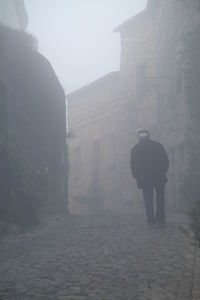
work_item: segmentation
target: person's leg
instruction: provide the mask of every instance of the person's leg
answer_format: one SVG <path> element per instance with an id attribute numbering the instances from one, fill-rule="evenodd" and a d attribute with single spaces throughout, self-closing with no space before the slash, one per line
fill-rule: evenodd
<path id="1" fill-rule="evenodd" d="M 156 220 L 158 224 L 165 224 L 165 206 L 164 199 L 165 187 L 165 183 L 160 183 L 155 185 L 156 193 Z"/>
<path id="2" fill-rule="evenodd" d="M 147 222 L 150 224 L 155 224 L 154 210 L 153 203 L 153 186 L 151 186 L 143 188 L 143 194 L 145 206 L 147 218 Z"/>

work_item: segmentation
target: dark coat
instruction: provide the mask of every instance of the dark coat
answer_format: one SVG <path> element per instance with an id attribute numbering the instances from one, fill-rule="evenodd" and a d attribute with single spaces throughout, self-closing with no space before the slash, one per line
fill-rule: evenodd
<path id="1" fill-rule="evenodd" d="M 137 184 L 139 188 L 143 188 L 149 186 L 161 183 L 167 182 L 167 178 L 166 174 L 168 170 L 169 166 L 169 160 L 166 152 L 163 145 L 155 141 L 148 139 L 149 140 L 144 140 L 140 142 L 133 147 L 131 151 L 131 169 L 133 177 L 136 178 Z"/>

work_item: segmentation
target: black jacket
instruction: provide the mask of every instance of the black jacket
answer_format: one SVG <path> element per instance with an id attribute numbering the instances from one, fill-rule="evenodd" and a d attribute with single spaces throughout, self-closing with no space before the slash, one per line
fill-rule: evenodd
<path id="1" fill-rule="evenodd" d="M 169 166 L 169 160 L 166 152 L 162 144 L 152 140 L 148 139 L 149 140 L 144 140 L 140 142 L 133 147 L 131 151 L 131 169 L 133 177 L 136 178 L 137 182 L 139 188 L 143 188 L 147 186 L 154 185 L 162 182 L 166 182 L 167 180 L 166 174 L 168 170 Z"/>

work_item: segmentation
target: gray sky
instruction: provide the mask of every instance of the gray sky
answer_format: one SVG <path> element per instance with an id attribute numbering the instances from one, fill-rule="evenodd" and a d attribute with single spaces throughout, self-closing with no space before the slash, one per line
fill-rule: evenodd
<path id="1" fill-rule="evenodd" d="M 40 52 L 44 54 L 51 62 L 66 92 L 67 93 L 84 85 L 112 71 L 119 70 L 120 54 L 120 39 L 119 34 L 113 33 L 113 29 L 123 22 L 145 8 L 146 0 L 25 0 L 29 16 L 29 24 L 28 31 L 34 34 L 38 40 Z"/>

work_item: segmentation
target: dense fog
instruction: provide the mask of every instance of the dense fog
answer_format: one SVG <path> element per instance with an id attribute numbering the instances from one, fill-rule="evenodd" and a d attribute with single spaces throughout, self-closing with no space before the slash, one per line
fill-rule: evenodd
<path id="1" fill-rule="evenodd" d="M 200 300 L 200 291 L 200 109 L 200 0 L 0 0 L 0 300 Z"/>

